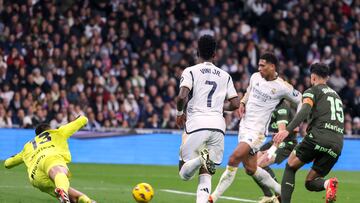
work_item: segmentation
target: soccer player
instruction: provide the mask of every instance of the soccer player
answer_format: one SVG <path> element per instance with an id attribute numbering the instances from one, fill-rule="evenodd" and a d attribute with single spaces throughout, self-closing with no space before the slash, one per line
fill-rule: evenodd
<path id="1" fill-rule="evenodd" d="M 251 76 L 247 91 L 241 101 L 239 112 L 241 119 L 239 130 L 238 144 L 231 156 L 230 156 L 226 170 L 224 171 L 216 188 L 209 198 L 209 202 L 215 202 L 225 191 L 232 183 L 235 177 L 238 166 L 242 161 L 248 175 L 252 176 L 259 182 L 280 194 L 280 185 L 272 178 L 268 172 L 260 167 L 257 166 L 257 155 L 256 155 L 264 141 L 268 123 L 270 122 L 271 114 L 282 99 L 286 99 L 294 103 L 298 106 L 298 110 L 301 106 L 301 94 L 290 85 L 278 76 L 276 71 L 278 63 L 277 57 L 272 53 L 265 53 L 260 58 L 258 65 L 259 72 L 255 73 Z"/>
<path id="2" fill-rule="evenodd" d="M 57 129 L 50 129 L 50 124 L 40 124 L 35 131 L 36 135 L 34 139 L 26 143 L 21 152 L 6 160 L 4 164 L 6 168 L 11 168 L 22 163 L 26 164 L 29 179 L 32 185 L 40 190 L 58 198 L 61 203 L 92 203 L 96 202 L 92 200 L 84 194 L 70 187 L 69 179 L 70 173 L 67 165 L 71 160 L 71 155 L 68 146 L 67 139 L 82 127 L 87 124 L 88 120 L 85 116 L 80 116 L 79 118 Z"/>
<path id="3" fill-rule="evenodd" d="M 198 170 L 199 172 L 199 178 L 196 203 L 206 203 L 211 192 L 211 177 L 215 172 L 215 166 L 221 163 L 223 156 L 224 146 L 225 120 L 223 116 L 223 112 L 236 110 L 239 106 L 240 101 L 233 84 L 232 78 L 229 74 L 215 66 L 212 62 L 215 56 L 216 46 L 215 39 L 209 35 L 203 35 L 198 42 L 198 54 L 200 61 L 198 64 L 187 68 L 183 71 L 180 83 L 180 90 L 177 99 L 177 115 L 176 122 L 179 127 L 185 127 L 186 134 L 183 135 L 183 143 L 180 148 L 179 174 L 182 180 L 190 180 Z M 186 115 L 185 116 L 184 109 L 187 103 Z M 224 106 L 226 100 L 230 101 Z M 191 99 L 188 99 L 190 93 Z"/>
<path id="4" fill-rule="evenodd" d="M 282 142 L 284 138 L 288 137 L 289 133 L 295 128 L 304 120 L 309 117 L 307 134 L 301 143 L 295 149 L 291 154 L 288 160 L 284 173 L 281 186 L 281 199 L 283 203 L 290 203 L 295 184 L 295 172 L 306 163 L 313 162 L 312 169 L 310 169 L 305 181 L 305 187 L 310 191 L 322 191 L 326 189 L 326 202 L 334 202 L 336 198 L 337 185 L 338 181 L 335 177 L 325 180 L 324 178 L 330 171 L 337 161 L 341 153 L 343 145 L 344 121 L 343 105 L 341 100 L 337 93 L 326 84 L 329 77 L 329 69 L 327 65 L 322 63 L 315 63 L 310 66 L 311 78 L 312 87 L 306 90 L 303 95 L 303 104 L 300 111 L 296 114 L 294 118 L 284 130 L 275 135 L 274 142 L 278 143 Z"/>
<path id="5" fill-rule="evenodd" d="M 263 145 L 260 149 L 258 156 L 258 166 L 266 170 L 274 179 L 276 182 L 275 174 L 269 166 L 274 163 L 278 164 L 282 163 L 285 159 L 289 157 L 290 154 L 296 145 L 297 143 L 296 137 L 296 133 L 294 130 L 284 141 L 279 144 L 279 146 L 275 146 L 274 142 L 272 140 Z M 293 112 L 292 114 L 291 109 L 285 100 L 282 101 L 276 108 L 272 113 L 270 122 L 269 127 L 269 133 L 274 134 L 279 131 L 285 130 L 287 125 L 293 117 Z M 267 187 L 263 185 L 254 178 L 255 181 L 263 191 L 264 197 L 258 203 L 276 202 L 278 201 L 276 196 L 274 196 L 271 190 Z M 272 149 L 274 149 L 274 153 L 272 154 Z"/>

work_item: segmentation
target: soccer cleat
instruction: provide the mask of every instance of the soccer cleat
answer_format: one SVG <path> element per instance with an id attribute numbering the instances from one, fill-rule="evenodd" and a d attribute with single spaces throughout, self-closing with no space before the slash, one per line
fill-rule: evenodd
<path id="1" fill-rule="evenodd" d="M 208 202 L 209 203 L 214 203 L 213 199 L 211 195 L 209 195 Z"/>
<path id="2" fill-rule="evenodd" d="M 331 203 L 336 201 L 336 194 L 338 185 L 338 181 L 337 178 L 330 178 L 326 189 L 326 203 Z"/>
<path id="3" fill-rule="evenodd" d="M 211 159 L 210 161 L 208 149 L 204 148 L 200 153 L 203 160 L 202 162 L 205 168 L 208 172 L 211 175 L 215 174 L 216 171 L 215 164 Z"/>
<path id="4" fill-rule="evenodd" d="M 69 199 L 68 195 L 63 189 L 57 188 L 55 189 L 55 193 L 60 202 L 61 203 L 71 203 Z"/>
<path id="5" fill-rule="evenodd" d="M 264 196 L 262 197 L 261 198 L 259 202 L 260 203 L 273 203 L 273 195 L 272 197 Z"/>

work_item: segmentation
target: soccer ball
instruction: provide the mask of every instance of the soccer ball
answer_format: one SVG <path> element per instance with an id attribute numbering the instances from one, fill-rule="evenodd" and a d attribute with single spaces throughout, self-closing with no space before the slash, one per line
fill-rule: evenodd
<path id="1" fill-rule="evenodd" d="M 146 203 L 150 202 L 154 195 L 154 191 L 151 185 L 146 183 L 139 183 L 133 188 L 132 193 L 133 196 L 135 200 L 139 203 Z"/>

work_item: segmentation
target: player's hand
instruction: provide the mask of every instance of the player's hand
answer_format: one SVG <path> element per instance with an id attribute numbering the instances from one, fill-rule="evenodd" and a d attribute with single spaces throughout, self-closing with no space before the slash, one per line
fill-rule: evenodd
<path id="1" fill-rule="evenodd" d="M 273 139 L 275 144 L 278 146 L 289 134 L 290 133 L 286 130 L 281 130 L 283 131 L 280 131 L 275 135 Z"/>
<path id="2" fill-rule="evenodd" d="M 183 128 L 185 124 L 186 120 L 186 115 L 184 114 L 181 115 L 176 117 L 176 124 L 179 128 Z"/>
<path id="3" fill-rule="evenodd" d="M 240 103 L 240 106 L 238 110 L 239 115 L 240 119 L 241 117 L 242 119 L 245 114 L 245 104 L 244 103 Z"/>

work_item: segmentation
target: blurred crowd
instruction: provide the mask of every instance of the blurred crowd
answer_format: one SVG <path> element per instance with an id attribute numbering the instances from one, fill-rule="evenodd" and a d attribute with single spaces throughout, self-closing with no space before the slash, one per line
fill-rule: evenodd
<path id="1" fill-rule="evenodd" d="M 241 97 L 245 91 L 251 74 L 257 71 L 257 64 L 259 56 L 266 51 L 273 51 L 280 59 L 279 74 L 302 92 L 310 86 L 309 64 L 319 61 L 327 63 L 332 68 L 329 83 L 342 97 L 345 108 L 345 132 L 349 135 L 360 134 L 360 0 L 249 0 L 245 1 L 185 0 L 80 0 L 18 0 L 0 1 L 0 127 L 12 127 L 31 128 L 42 122 L 49 122 L 53 128 L 66 123 L 82 113 L 89 117 L 88 130 L 97 130 L 103 128 L 175 128 L 175 98 L 178 90 L 179 78 L 183 69 L 196 63 L 197 38 L 204 34 L 211 34 L 219 41 L 215 65 L 230 73 Z M 237 130 L 239 121 L 236 113 L 224 114 L 228 129 Z"/>

